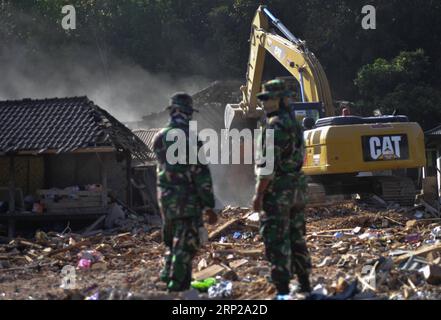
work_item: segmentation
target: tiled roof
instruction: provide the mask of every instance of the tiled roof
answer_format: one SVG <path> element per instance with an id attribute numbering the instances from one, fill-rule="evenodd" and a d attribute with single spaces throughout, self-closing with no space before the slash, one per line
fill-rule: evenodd
<path id="1" fill-rule="evenodd" d="M 133 130 L 133 133 L 139 137 L 144 143 L 147 147 L 148 149 L 148 153 L 147 154 L 149 163 L 150 162 L 155 162 L 156 160 L 156 156 L 154 152 L 153 151 L 153 139 L 157 132 L 158 132 L 162 129 L 158 129 L 154 128 L 156 129 L 141 129 Z"/>
<path id="2" fill-rule="evenodd" d="M 44 153 L 48 151 L 59 153 L 71 152 L 79 149 L 103 147 L 111 147 L 129 151 L 138 158 L 145 159 L 147 152 L 147 148 L 131 131 L 107 112 L 96 105 L 86 97 L 74 97 L 72 98 L 58 98 L 39 100 L 28 99 L 12 101 L 0 101 L 0 153 L 8 153 L 27 152 Z"/>

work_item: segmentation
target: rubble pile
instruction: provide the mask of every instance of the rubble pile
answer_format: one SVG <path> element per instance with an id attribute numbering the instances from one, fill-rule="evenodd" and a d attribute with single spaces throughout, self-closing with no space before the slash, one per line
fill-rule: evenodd
<path id="1" fill-rule="evenodd" d="M 165 284 L 159 281 L 159 273 L 163 264 L 164 247 L 161 243 L 161 231 L 158 222 L 132 219 L 119 229 L 87 236 L 71 233 L 62 234 L 37 232 L 34 239 L 14 239 L 0 247 L 0 299 L 86 299 L 90 300 L 107 299 L 269 299 L 274 297 L 275 289 L 268 282 L 270 267 L 264 256 L 264 247 L 259 231 L 258 215 L 245 208 L 227 207 L 221 212 L 219 222 L 214 226 L 208 226 L 209 240 L 199 252 L 193 262 L 193 289 L 187 292 L 176 294 L 167 293 Z M 314 289 L 312 299 L 441 299 L 441 219 L 434 218 L 417 208 L 376 208 L 354 201 L 343 204 L 306 210 L 307 224 L 307 241 L 313 261 L 312 285 Z M 296 280 L 292 281 L 290 300 L 301 297 L 296 293 Z M 74 288 L 69 287 L 72 283 L 65 280 L 74 272 Z"/>

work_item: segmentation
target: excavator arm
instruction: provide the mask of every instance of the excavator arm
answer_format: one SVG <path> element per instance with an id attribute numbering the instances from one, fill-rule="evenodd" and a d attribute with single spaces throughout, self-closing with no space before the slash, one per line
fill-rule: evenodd
<path id="1" fill-rule="evenodd" d="M 261 88 L 262 78 L 266 53 L 267 51 L 288 70 L 289 73 L 296 78 L 300 85 L 302 102 L 319 102 L 323 104 L 324 116 L 334 116 L 334 110 L 331 93 L 328 81 L 321 65 L 313 53 L 306 48 L 305 43 L 294 36 L 278 19 L 273 16 L 265 6 L 260 6 L 256 13 L 252 26 L 250 42 L 250 53 L 246 77 L 247 85 L 240 87 L 244 97 L 238 105 L 228 105 L 225 114 L 225 124 L 227 129 L 241 127 L 239 123 L 253 118 L 255 119 L 261 117 L 262 111 L 256 96 Z M 269 32 L 269 25 L 270 21 L 285 37 Z"/>

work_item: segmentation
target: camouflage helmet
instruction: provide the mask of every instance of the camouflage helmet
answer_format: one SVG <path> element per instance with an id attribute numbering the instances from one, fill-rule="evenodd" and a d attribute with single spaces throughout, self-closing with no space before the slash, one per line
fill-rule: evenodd
<path id="1" fill-rule="evenodd" d="M 178 109 L 183 112 L 186 113 L 190 114 L 194 112 L 194 111 L 198 112 L 198 110 L 194 109 L 193 106 L 193 101 L 192 97 L 188 94 L 183 92 L 177 92 L 170 98 L 170 102 L 168 107 L 166 108 L 169 110 L 174 109 Z"/>
<path id="2" fill-rule="evenodd" d="M 257 94 L 257 98 L 262 101 L 265 101 L 270 99 L 271 98 L 282 98 L 287 96 L 291 96 L 293 95 L 293 91 L 287 89 L 287 86 L 284 80 L 278 79 L 274 79 L 276 80 L 271 80 L 263 84 L 261 93 Z"/>

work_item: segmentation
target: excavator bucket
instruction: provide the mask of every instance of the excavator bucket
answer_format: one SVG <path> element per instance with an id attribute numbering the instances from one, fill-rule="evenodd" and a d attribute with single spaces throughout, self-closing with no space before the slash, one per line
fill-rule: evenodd
<path id="1" fill-rule="evenodd" d="M 253 118 L 246 116 L 240 105 L 236 104 L 228 104 L 225 109 L 224 122 L 225 120 L 225 128 L 229 130 L 236 129 L 240 131 L 244 129 L 248 129 L 252 130 L 257 128 L 258 118 Z"/>

